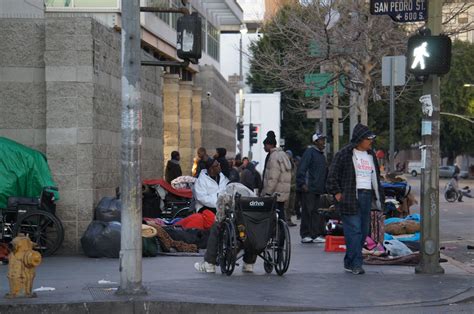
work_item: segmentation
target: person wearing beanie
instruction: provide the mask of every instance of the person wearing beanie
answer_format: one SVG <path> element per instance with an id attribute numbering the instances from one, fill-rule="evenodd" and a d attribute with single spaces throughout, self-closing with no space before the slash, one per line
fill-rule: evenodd
<path id="1" fill-rule="evenodd" d="M 286 221 L 284 206 L 285 201 L 289 199 L 291 184 L 291 173 L 292 165 L 286 153 L 280 148 L 276 146 L 276 136 L 273 131 L 269 131 L 266 138 L 263 142 L 264 146 L 264 150 L 268 153 L 266 157 L 262 179 L 263 183 L 261 192 L 261 196 L 269 196 L 278 193 L 277 200 L 277 206 L 279 210 L 279 217 L 285 221 Z"/>
<path id="2" fill-rule="evenodd" d="M 380 212 L 384 203 L 384 193 L 380 181 L 380 172 L 378 162 L 372 147 L 372 143 L 376 136 L 366 125 L 358 124 L 354 127 L 351 141 L 336 154 L 330 167 L 326 185 L 327 191 L 335 197 L 336 207 L 341 214 L 346 248 L 346 253 L 344 259 L 344 270 L 357 275 L 366 273 L 362 267 L 363 262 L 362 249 L 366 238 L 369 233 L 370 215 L 373 200 Z"/>
<path id="3" fill-rule="evenodd" d="M 297 171 L 297 185 L 302 193 L 302 206 L 301 217 L 300 234 L 302 243 L 325 243 L 325 217 L 317 211 L 320 207 L 320 199 L 321 195 L 326 193 L 327 162 L 324 153 L 326 142 L 326 136 L 317 132 L 312 137 L 312 145 L 307 148 L 303 155 Z"/>

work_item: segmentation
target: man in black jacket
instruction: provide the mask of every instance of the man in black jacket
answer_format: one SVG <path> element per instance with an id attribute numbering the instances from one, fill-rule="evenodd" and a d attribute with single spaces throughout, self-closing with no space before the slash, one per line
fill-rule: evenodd
<path id="1" fill-rule="evenodd" d="M 325 193 L 325 188 L 327 173 L 327 162 L 324 153 L 325 143 L 327 137 L 319 133 L 315 133 L 312 137 L 312 141 L 313 145 L 307 148 L 303 155 L 297 171 L 296 180 L 297 187 L 302 191 L 302 205 L 300 233 L 302 243 L 324 243 L 325 227 L 325 217 L 317 212 L 320 206 L 320 196 Z"/>
<path id="2" fill-rule="evenodd" d="M 336 200 L 336 208 L 340 211 L 343 223 L 343 227 L 346 246 L 346 253 L 344 259 L 344 269 L 355 274 L 364 274 L 365 272 L 362 266 L 363 261 L 362 250 L 365 240 L 369 232 L 370 218 L 370 212 L 372 208 L 372 200 L 376 201 L 377 209 L 381 210 L 384 203 L 384 195 L 382 187 L 380 183 L 380 174 L 378 162 L 372 147 L 372 143 L 375 138 L 375 134 L 370 131 L 367 126 L 358 123 L 354 128 L 351 142 L 345 146 L 336 154 L 330 167 L 326 187 L 328 192 L 334 195 Z"/>
<path id="3" fill-rule="evenodd" d="M 179 163 L 180 159 L 180 155 L 178 151 L 173 151 L 171 154 L 171 160 L 168 161 L 166 166 L 165 173 L 165 178 L 168 183 L 171 183 L 171 181 L 178 177 L 182 176 L 182 171 Z"/>

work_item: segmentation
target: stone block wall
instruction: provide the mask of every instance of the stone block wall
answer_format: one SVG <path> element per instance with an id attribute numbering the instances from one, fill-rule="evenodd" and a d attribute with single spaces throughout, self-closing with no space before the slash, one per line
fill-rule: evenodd
<path id="1" fill-rule="evenodd" d="M 45 27 L 44 19 L 20 18 L 0 18 L 0 123 L 0 135 L 22 143 L 43 152 L 46 152 L 46 96 L 44 63 Z"/>
<path id="2" fill-rule="evenodd" d="M 200 71 L 196 76 L 195 85 L 202 89 L 202 106 L 201 110 L 202 120 L 202 142 L 201 146 L 205 147 L 211 157 L 215 152 L 215 148 L 219 147 L 223 147 L 227 149 L 227 157 L 235 156 L 236 138 L 235 134 L 236 126 L 235 101 L 235 95 L 228 83 L 214 67 L 205 65 L 207 66 L 200 66 Z M 208 92 L 212 93 L 210 97 L 206 96 Z"/>

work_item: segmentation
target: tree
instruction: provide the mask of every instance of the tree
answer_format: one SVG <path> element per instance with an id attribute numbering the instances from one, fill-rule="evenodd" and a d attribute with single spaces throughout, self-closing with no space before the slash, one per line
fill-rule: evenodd
<path id="1" fill-rule="evenodd" d="M 456 114 L 468 117 L 472 120 L 474 116 L 474 87 L 463 87 L 467 83 L 474 84 L 474 44 L 457 41 L 453 44 L 451 67 L 450 72 L 441 79 L 441 112 Z M 473 123 L 457 117 L 441 114 L 441 121 L 440 148 L 442 157 L 448 157 L 448 162 L 452 163 L 455 157 L 465 153 L 470 154 L 474 154 L 474 128 Z"/>

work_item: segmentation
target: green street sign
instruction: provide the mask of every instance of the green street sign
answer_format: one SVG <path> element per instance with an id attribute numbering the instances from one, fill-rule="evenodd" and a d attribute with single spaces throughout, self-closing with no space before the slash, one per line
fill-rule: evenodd
<path id="1" fill-rule="evenodd" d="M 307 87 L 305 91 L 305 97 L 321 97 L 325 95 L 333 95 L 335 86 L 334 81 L 331 81 L 334 77 L 332 73 L 313 73 L 309 74 L 305 74 L 305 83 Z M 345 92 L 344 83 L 344 77 L 341 76 L 337 83 L 337 91 L 340 95 Z"/>

